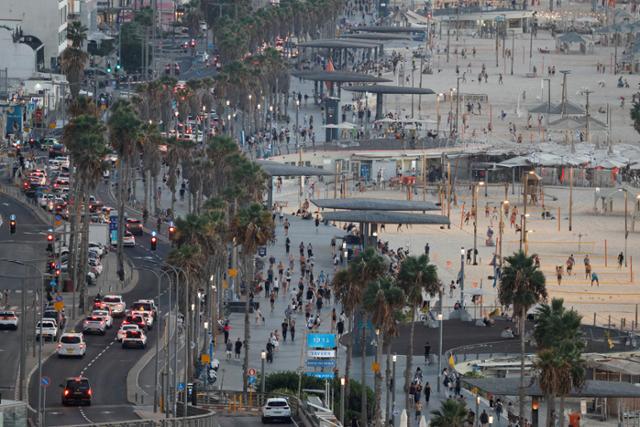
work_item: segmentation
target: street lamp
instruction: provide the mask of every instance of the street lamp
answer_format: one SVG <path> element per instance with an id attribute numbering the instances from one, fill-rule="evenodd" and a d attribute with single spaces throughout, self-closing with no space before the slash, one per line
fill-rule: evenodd
<path id="1" fill-rule="evenodd" d="M 440 308 L 440 313 L 437 314 L 437 319 L 440 323 L 439 332 L 439 347 L 438 362 L 437 385 L 437 391 L 440 392 L 441 383 L 440 379 L 440 375 L 442 371 L 442 364 L 443 342 L 443 312 L 442 314 L 443 306 L 441 299 Z"/>
<path id="2" fill-rule="evenodd" d="M 263 350 L 261 353 L 261 392 L 264 399 L 265 387 L 265 362 L 267 357 L 267 353 Z"/>
<path id="3" fill-rule="evenodd" d="M 461 299 L 460 303 L 461 305 L 461 309 L 464 309 L 464 280 L 465 258 L 465 250 L 462 246 L 460 251 L 461 257 L 461 263 L 460 272 L 459 283 L 460 287 Z"/>
<path id="4" fill-rule="evenodd" d="M 439 134 L 440 125 L 441 121 L 440 108 L 440 100 L 445 98 L 443 93 L 439 93 L 436 97 L 436 126 L 437 126 L 436 130 L 436 134 Z"/>
<path id="5" fill-rule="evenodd" d="M 340 399 L 340 420 L 342 425 L 344 426 L 344 422 L 345 416 L 344 417 L 345 407 L 345 393 L 346 379 L 342 376 L 340 379 L 340 386 L 341 390 Z"/>
<path id="6" fill-rule="evenodd" d="M 626 189 L 622 188 L 617 191 L 622 191 L 624 194 L 624 232 L 625 230 L 624 241 L 625 245 L 624 250 L 624 262 L 626 268 L 627 266 L 627 260 L 628 252 L 627 254 L 628 237 L 629 233 L 628 228 L 628 193 Z"/>
<path id="7" fill-rule="evenodd" d="M 479 426 L 479 414 L 480 396 L 478 395 L 477 394 L 475 399 L 476 405 L 476 415 L 474 419 L 474 426 L 477 427 Z"/>
<path id="8" fill-rule="evenodd" d="M 472 210 L 474 219 L 473 223 L 474 229 L 474 235 L 473 258 L 473 264 L 474 266 L 478 265 L 477 260 L 477 231 L 478 209 L 478 187 L 484 185 L 483 181 L 473 185 L 472 204 Z"/>
<path id="9" fill-rule="evenodd" d="M 391 383 L 393 384 L 392 389 L 392 409 L 391 407 L 392 417 L 391 415 L 392 424 L 395 425 L 394 419 L 395 421 L 396 395 L 396 380 L 395 382 L 396 374 L 396 369 L 397 355 L 393 353 L 392 358 L 392 379 Z"/>
<path id="10" fill-rule="evenodd" d="M 528 213 L 521 215 L 520 246 L 520 251 L 524 250 L 523 249 L 523 244 L 526 252 L 527 244 L 527 229 L 526 231 L 527 223 L 527 218 L 531 215 Z"/>

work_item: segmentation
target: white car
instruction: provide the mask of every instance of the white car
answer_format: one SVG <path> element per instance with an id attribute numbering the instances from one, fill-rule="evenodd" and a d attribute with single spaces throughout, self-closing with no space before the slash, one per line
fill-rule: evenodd
<path id="1" fill-rule="evenodd" d="M 13 311 L 0 311 L 0 329 L 8 328 L 9 329 L 17 330 L 19 321 L 17 314 Z"/>
<path id="2" fill-rule="evenodd" d="M 151 330 L 153 326 L 154 320 L 153 313 L 149 311 L 131 311 L 130 314 L 132 316 L 141 316 L 144 320 L 148 330 Z"/>
<path id="3" fill-rule="evenodd" d="M 97 253 L 100 257 L 104 256 L 106 253 L 106 247 L 100 243 L 94 242 L 89 242 L 89 251 Z"/>
<path id="4" fill-rule="evenodd" d="M 126 311 L 126 304 L 123 299 L 121 295 L 105 295 L 102 300 L 111 310 L 113 317 L 124 316 Z"/>
<path id="5" fill-rule="evenodd" d="M 123 339 L 129 331 L 140 331 L 140 328 L 135 324 L 123 324 L 120 328 L 117 333 L 117 340 L 121 343 Z"/>
<path id="6" fill-rule="evenodd" d="M 61 337 L 57 346 L 57 353 L 59 358 L 65 357 L 76 356 L 83 357 L 86 352 L 86 344 L 82 333 L 63 333 Z"/>
<path id="7" fill-rule="evenodd" d="M 286 398 L 268 398 L 265 404 L 262 408 L 262 423 L 265 424 L 270 421 L 283 420 L 287 422 L 291 422 L 291 409 Z"/>
<path id="8" fill-rule="evenodd" d="M 82 325 L 82 329 L 83 333 L 97 333 L 101 335 L 105 335 L 106 331 L 106 321 L 103 317 L 95 316 L 87 316 L 84 320 Z"/>
<path id="9" fill-rule="evenodd" d="M 126 247 L 135 247 L 135 239 L 134 235 L 129 232 L 125 232 L 125 234 L 123 238 L 123 246 Z"/>
<path id="10" fill-rule="evenodd" d="M 58 334 L 58 328 L 57 324 L 54 320 L 48 319 L 41 322 L 39 320 L 36 325 L 35 332 L 36 339 L 45 339 L 43 340 L 49 339 L 52 341 L 56 341 Z"/>
<path id="11" fill-rule="evenodd" d="M 122 340 L 122 348 L 137 347 L 142 348 L 146 348 L 147 338 L 143 331 L 139 330 L 137 331 L 127 331 Z"/>
<path id="12" fill-rule="evenodd" d="M 109 312 L 110 311 L 97 309 L 92 311 L 91 315 L 94 316 L 101 317 L 105 319 L 106 327 L 110 329 L 113 325 L 113 318 Z"/>
<path id="13" fill-rule="evenodd" d="M 92 258 L 88 259 L 88 265 L 90 268 L 91 272 L 92 272 L 97 276 L 98 276 L 102 273 L 103 269 L 103 267 L 99 260 L 95 258 L 91 259 Z"/>

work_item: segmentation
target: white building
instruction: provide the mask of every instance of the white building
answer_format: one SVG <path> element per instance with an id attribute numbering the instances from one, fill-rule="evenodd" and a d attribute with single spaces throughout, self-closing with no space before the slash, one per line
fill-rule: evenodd
<path id="1" fill-rule="evenodd" d="M 7 72 L 7 78 L 11 80 L 24 80 L 30 78 L 36 70 L 36 55 L 34 50 L 28 45 L 15 40 L 13 32 L 4 28 L 0 28 L 0 57 L 5 58 L 9 58 L 12 60 L 4 62 L 2 69 L 6 66 Z"/>
<path id="2" fill-rule="evenodd" d="M 13 29 L 21 29 L 22 41 L 36 50 L 38 63 L 42 67 L 48 69 L 55 67 L 58 62 L 58 56 L 67 46 L 66 36 L 68 16 L 68 0 L 0 0 L 0 24 Z"/>

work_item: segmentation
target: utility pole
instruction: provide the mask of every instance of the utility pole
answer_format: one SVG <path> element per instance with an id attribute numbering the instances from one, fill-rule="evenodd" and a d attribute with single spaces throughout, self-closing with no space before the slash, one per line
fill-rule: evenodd
<path id="1" fill-rule="evenodd" d="M 512 30 L 512 43 L 511 54 L 510 74 L 513 75 L 514 73 L 514 66 L 515 46 L 515 32 L 516 31 Z"/>
<path id="2" fill-rule="evenodd" d="M 447 21 L 447 53 L 446 62 L 449 63 L 450 59 L 450 21 Z"/>
<path id="3" fill-rule="evenodd" d="M 499 59 L 498 55 L 499 47 L 499 38 L 498 21 L 494 21 L 495 25 L 496 38 L 495 43 L 495 51 L 496 63 L 496 67 L 499 67 Z"/>
<path id="4" fill-rule="evenodd" d="M 589 94 L 594 92 L 588 89 L 583 92 L 586 96 L 586 137 L 585 139 L 587 143 L 590 143 L 590 134 L 589 121 L 590 117 L 589 112 Z"/>
<path id="5" fill-rule="evenodd" d="M 571 73 L 571 71 L 569 70 L 562 70 L 559 72 L 563 74 L 562 93 L 561 106 L 562 104 L 561 116 L 564 117 L 566 116 L 566 112 L 567 92 L 567 75 Z"/>
<path id="6" fill-rule="evenodd" d="M 459 105 L 460 97 L 460 81 L 461 77 L 457 77 L 456 88 L 456 109 L 455 124 L 456 138 L 458 138 L 460 134 L 459 129 L 459 109 L 460 103 Z"/>

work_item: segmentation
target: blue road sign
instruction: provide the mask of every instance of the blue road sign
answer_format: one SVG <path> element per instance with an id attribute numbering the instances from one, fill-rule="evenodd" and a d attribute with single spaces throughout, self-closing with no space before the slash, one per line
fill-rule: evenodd
<path id="1" fill-rule="evenodd" d="M 185 387 L 184 383 L 180 382 L 179 384 L 178 382 L 177 389 L 179 391 L 183 391 Z"/>
<path id="2" fill-rule="evenodd" d="M 255 376 L 249 376 L 248 379 L 248 383 L 251 384 L 255 384 L 257 380 L 257 377 Z"/>
<path id="3" fill-rule="evenodd" d="M 336 375 L 332 372 L 306 372 L 305 375 L 318 378 L 321 379 L 333 379 Z"/>
<path id="4" fill-rule="evenodd" d="M 55 298 L 55 301 L 58 302 L 59 302 L 63 301 L 63 297 L 61 295 L 57 295 Z"/>
<path id="5" fill-rule="evenodd" d="M 336 360 L 334 359 L 311 359 L 306 361 L 307 366 L 312 367 L 335 367 L 336 365 Z"/>
<path id="6" fill-rule="evenodd" d="M 51 280 L 49 283 L 50 287 L 55 287 L 57 285 L 55 280 Z"/>
<path id="7" fill-rule="evenodd" d="M 16 216 L 15 214 L 11 214 L 10 216 L 10 220 L 16 220 Z"/>
<path id="8" fill-rule="evenodd" d="M 51 384 L 51 380 L 50 378 L 46 376 L 42 376 L 41 379 L 41 383 L 42 387 L 47 387 Z"/>
<path id="9" fill-rule="evenodd" d="M 313 333 L 307 335 L 307 346 L 310 348 L 335 348 L 336 346 L 335 334 L 323 334 Z"/>

